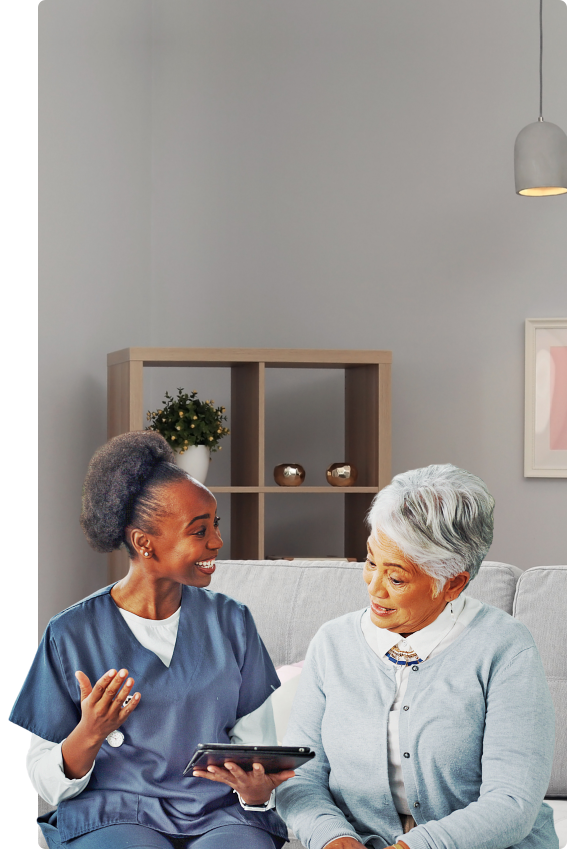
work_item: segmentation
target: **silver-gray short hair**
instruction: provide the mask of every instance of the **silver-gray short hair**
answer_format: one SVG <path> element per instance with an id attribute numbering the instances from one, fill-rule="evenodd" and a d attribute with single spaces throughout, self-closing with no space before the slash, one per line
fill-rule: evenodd
<path id="1" fill-rule="evenodd" d="M 470 572 L 470 581 L 475 577 L 492 542 L 494 500 L 481 479 L 466 471 L 449 464 L 414 469 L 398 475 L 375 496 L 367 517 L 371 535 L 384 534 L 392 540 L 405 556 L 435 580 L 437 595 L 448 579 L 464 571 Z"/>

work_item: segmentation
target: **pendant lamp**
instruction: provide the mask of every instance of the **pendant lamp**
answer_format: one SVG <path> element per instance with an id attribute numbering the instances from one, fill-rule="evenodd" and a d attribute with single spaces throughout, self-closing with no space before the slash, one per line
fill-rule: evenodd
<path id="1" fill-rule="evenodd" d="M 542 78 L 543 32 L 542 10 L 543 0 L 540 0 L 540 10 L 539 14 L 540 24 L 540 108 L 538 121 L 530 124 L 520 131 L 516 139 L 514 155 L 516 193 L 526 196 L 547 196 L 567 193 L 567 136 L 560 127 L 552 123 L 544 121 L 542 113 Z"/>

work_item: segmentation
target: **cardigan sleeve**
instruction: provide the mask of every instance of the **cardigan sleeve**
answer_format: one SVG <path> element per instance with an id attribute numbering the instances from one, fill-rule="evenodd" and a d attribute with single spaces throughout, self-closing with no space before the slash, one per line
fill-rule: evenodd
<path id="1" fill-rule="evenodd" d="M 536 647 L 532 645 L 519 652 L 506 666 L 495 673 L 486 690 L 486 711 L 483 741 L 482 778 L 478 800 L 438 820 L 419 825 L 402 837 L 409 849 L 498 849 L 516 846 L 530 833 L 540 812 L 551 774 L 554 745 L 554 711 L 542 663 Z"/>
<path id="2" fill-rule="evenodd" d="M 360 838 L 333 799 L 328 782 L 330 766 L 322 744 L 321 726 L 325 708 L 325 697 L 317 667 L 315 638 L 309 647 L 292 709 L 287 731 L 282 744 L 292 746 L 310 746 L 316 753 L 316 757 L 296 770 L 296 776 L 278 787 L 276 791 L 276 807 L 279 814 L 307 849 L 322 849 L 330 842 L 340 837 Z"/>

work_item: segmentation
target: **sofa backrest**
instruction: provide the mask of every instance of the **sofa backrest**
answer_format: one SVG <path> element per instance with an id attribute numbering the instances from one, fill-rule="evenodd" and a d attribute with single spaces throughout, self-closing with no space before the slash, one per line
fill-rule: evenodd
<path id="1" fill-rule="evenodd" d="M 368 593 L 362 575 L 363 564 L 344 561 L 246 561 L 217 561 L 217 569 L 210 586 L 211 590 L 221 592 L 242 602 L 250 608 L 261 636 L 276 667 L 297 662 L 304 659 L 310 641 L 323 623 L 346 613 L 368 606 Z M 514 566 L 490 561 L 486 561 L 481 567 L 477 576 L 466 590 L 466 594 L 511 613 L 516 583 L 522 571 Z"/>
<path id="2" fill-rule="evenodd" d="M 515 566 L 508 564 L 492 561 L 484 561 L 477 575 L 465 589 L 465 595 L 499 608 L 512 615 L 517 582 L 523 571 Z"/>
<path id="3" fill-rule="evenodd" d="M 250 608 L 260 634 L 276 667 L 297 662 L 304 659 L 309 643 L 322 624 L 345 613 L 366 607 L 368 597 L 362 575 L 362 564 L 343 561 L 295 561 L 217 561 L 217 569 L 210 585 L 211 590 L 224 593 L 244 603 Z"/>
<path id="4" fill-rule="evenodd" d="M 556 744 L 552 776 L 547 795 L 553 797 L 567 797 L 567 590 L 567 566 L 542 566 L 529 569 L 519 577 L 512 614 L 530 629 L 540 653 L 554 704 L 556 717 Z"/>

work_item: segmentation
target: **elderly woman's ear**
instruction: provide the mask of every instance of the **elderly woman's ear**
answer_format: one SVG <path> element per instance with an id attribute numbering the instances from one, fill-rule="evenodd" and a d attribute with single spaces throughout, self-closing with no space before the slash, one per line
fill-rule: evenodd
<path id="1" fill-rule="evenodd" d="M 447 580 L 445 585 L 441 591 L 445 601 L 448 603 L 455 600 L 462 592 L 470 580 L 470 573 L 465 571 L 460 573 L 453 577 L 448 579 Z"/>

